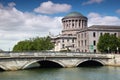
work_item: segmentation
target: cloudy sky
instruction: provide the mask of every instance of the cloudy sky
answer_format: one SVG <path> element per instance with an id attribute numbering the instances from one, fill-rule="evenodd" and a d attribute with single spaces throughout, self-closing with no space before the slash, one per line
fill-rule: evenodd
<path id="1" fill-rule="evenodd" d="M 32 38 L 38 36 L 45 36 L 49 34 L 49 32 L 52 34 L 56 35 L 60 33 L 62 28 L 62 26 L 61 19 L 70 12 L 74 12 L 74 11 L 82 13 L 84 16 L 88 17 L 88 24 L 89 26 L 97 24 L 104 25 L 120 25 L 120 0 L 48 0 L 50 1 L 46 0 L 0 0 L 0 49 L 8 51 L 8 50 L 12 50 L 13 47 L 18 41 L 27 39 Z"/>

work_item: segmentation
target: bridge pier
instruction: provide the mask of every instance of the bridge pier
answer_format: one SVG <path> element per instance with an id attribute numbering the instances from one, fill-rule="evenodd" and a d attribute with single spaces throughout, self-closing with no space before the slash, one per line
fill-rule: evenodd
<path id="1" fill-rule="evenodd" d="M 24 61 L 14 59 L 12 60 L 8 60 L 2 61 L 4 60 L 0 61 L 0 67 L 1 69 L 9 71 L 10 70 L 14 71 L 15 70 L 19 70 L 23 68 L 21 67 L 27 63 L 27 61 L 23 60 Z"/>

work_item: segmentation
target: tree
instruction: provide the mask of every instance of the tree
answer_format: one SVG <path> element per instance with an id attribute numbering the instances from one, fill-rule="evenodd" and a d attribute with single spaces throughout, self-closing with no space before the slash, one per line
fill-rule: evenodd
<path id="1" fill-rule="evenodd" d="M 117 37 L 113 34 L 110 36 L 110 43 L 109 41 L 110 44 L 109 45 L 112 52 L 116 52 L 117 51 L 117 47 L 120 45 Z"/>
<path id="2" fill-rule="evenodd" d="M 120 44 L 118 38 L 113 34 L 111 35 L 108 33 L 103 34 L 105 35 L 101 35 L 98 41 L 97 48 L 100 52 L 116 52 L 117 48 Z"/>
<path id="3" fill-rule="evenodd" d="M 32 38 L 28 40 L 21 41 L 16 44 L 13 49 L 14 52 L 29 51 L 38 51 L 49 50 L 55 47 L 54 46 L 54 45 L 51 41 L 50 37 L 35 37 L 37 38 Z"/>

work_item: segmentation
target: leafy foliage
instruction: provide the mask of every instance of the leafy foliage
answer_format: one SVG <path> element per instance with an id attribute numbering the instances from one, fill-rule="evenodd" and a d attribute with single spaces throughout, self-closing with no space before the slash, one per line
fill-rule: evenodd
<path id="1" fill-rule="evenodd" d="M 109 33 L 105 33 L 105 34 L 100 36 L 97 46 L 98 50 L 101 52 L 108 52 L 109 49 L 109 52 L 116 52 L 117 50 L 117 46 L 120 50 L 120 39 L 119 39 L 113 34 L 110 35 Z"/>
<path id="2" fill-rule="evenodd" d="M 38 51 L 49 50 L 53 48 L 54 48 L 54 45 L 51 41 L 51 40 L 49 36 L 47 37 L 43 37 L 39 38 L 41 37 L 32 38 L 28 40 L 21 41 L 16 44 L 13 49 L 14 52 L 18 52 L 27 51 Z"/>

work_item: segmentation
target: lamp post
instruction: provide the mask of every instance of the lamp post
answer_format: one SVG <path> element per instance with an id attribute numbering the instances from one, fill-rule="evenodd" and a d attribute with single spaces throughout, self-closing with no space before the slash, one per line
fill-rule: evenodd
<path id="1" fill-rule="evenodd" d="M 119 53 L 119 48 L 117 46 L 116 50 L 117 48 L 117 53 Z"/>
<path id="2" fill-rule="evenodd" d="M 107 49 L 109 54 L 109 52 L 110 48 L 108 47 Z"/>

